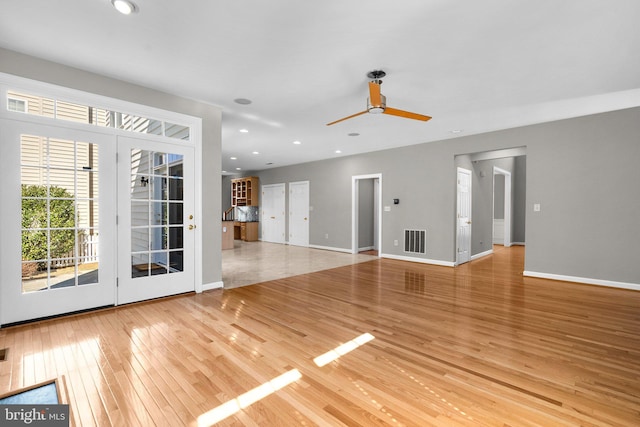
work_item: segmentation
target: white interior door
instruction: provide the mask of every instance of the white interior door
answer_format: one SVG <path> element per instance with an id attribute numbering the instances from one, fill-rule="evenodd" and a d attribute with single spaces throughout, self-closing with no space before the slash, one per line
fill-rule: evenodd
<path id="1" fill-rule="evenodd" d="M 461 264 L 469 261 L 471 254 L 471 205 L 472 200 L 471 183 L 471 171 L 463 168 L 457 168 L 457 234 L 456 263 Z"/>
<path id="2" fill-rule="evenodd" d="M 262 200 L 261 215 L 262 241 L 277 243 L 285 243 L 285 183 L 262 186 Z"/>
<path id="3" fill-rule="evenodd" d="M 53 126 L 9 120 L 0 120 L 0 157 L 3 163 L 3 183 L 0 187 L 0 217 L 3 221 L 0 243 L 0 266 L 1 324 L 7 324 L 115 304 L 115 239 L 107 237 L 115 235 L 115 137 L 103 134 Z"/>
<path id="4" fill-rule="evenodd" d="M 303 246 L 307 247 L 309 244 L 309 181 L 295 182 L 289 183 L 289 245 Z"/>
<path id="5" fill-rule="evenodd" d="M 194 150 L 189 146 L 122 137 L 118 137 L 118 239 L 119 243 L 118 258 L 118 304 L 133 302 L 191 291 L 195 290 L 194 272 L 195 266 L 195 232 L 196 222 L 194 204 Z"/>

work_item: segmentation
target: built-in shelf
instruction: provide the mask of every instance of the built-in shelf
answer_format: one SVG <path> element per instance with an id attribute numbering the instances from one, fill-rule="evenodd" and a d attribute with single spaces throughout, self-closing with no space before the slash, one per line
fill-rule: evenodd
<path id="1" fill-rule="evenodd" d="M 245 177 L 243 178 L 231 179 L 232 187 L 231 191 L 232 201 L 232 207 L 241 206 L 259 206 L 259 178 L 255 177 Z"/>

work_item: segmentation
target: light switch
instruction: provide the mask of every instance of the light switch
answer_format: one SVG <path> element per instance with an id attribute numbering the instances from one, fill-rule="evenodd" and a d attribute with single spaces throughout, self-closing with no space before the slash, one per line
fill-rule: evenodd
<path id="1" fill-rule="evenodd" d="M 385 212 L 389 212 L 391 211 L 391 207 L 389 206 L 384 206 L 384 210 Z"/>
<path id="2" fill-rule="evenodd" d="M 534 212 L 539 212 L 541 209 L 541 207 L 539 203 L 537 203 L 533 205 L 533 208 Z"/>

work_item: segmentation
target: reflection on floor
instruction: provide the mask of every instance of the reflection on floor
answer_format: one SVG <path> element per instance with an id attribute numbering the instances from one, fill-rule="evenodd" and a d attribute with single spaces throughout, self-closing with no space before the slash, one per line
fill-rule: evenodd
<path id="1" fill-rule="evenodd" d="M 361 254 L 354 255 L 346 253 L 264 242 L 247 242 L 236 240 L 234 244 L 234 250 L 222 250 L 222 276 L 225 289 L 232 288 L 328 269 L 377 259 L 376 256 Z"/>

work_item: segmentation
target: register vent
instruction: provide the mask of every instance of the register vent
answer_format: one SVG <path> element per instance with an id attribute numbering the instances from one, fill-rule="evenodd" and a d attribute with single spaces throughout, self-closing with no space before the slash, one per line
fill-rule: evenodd
<path id="1" fill-rule="evenodd" d="M 404 252 L 411 253 L 426 254 L 426 230 L 414 230 L 404 229 Z"/>

